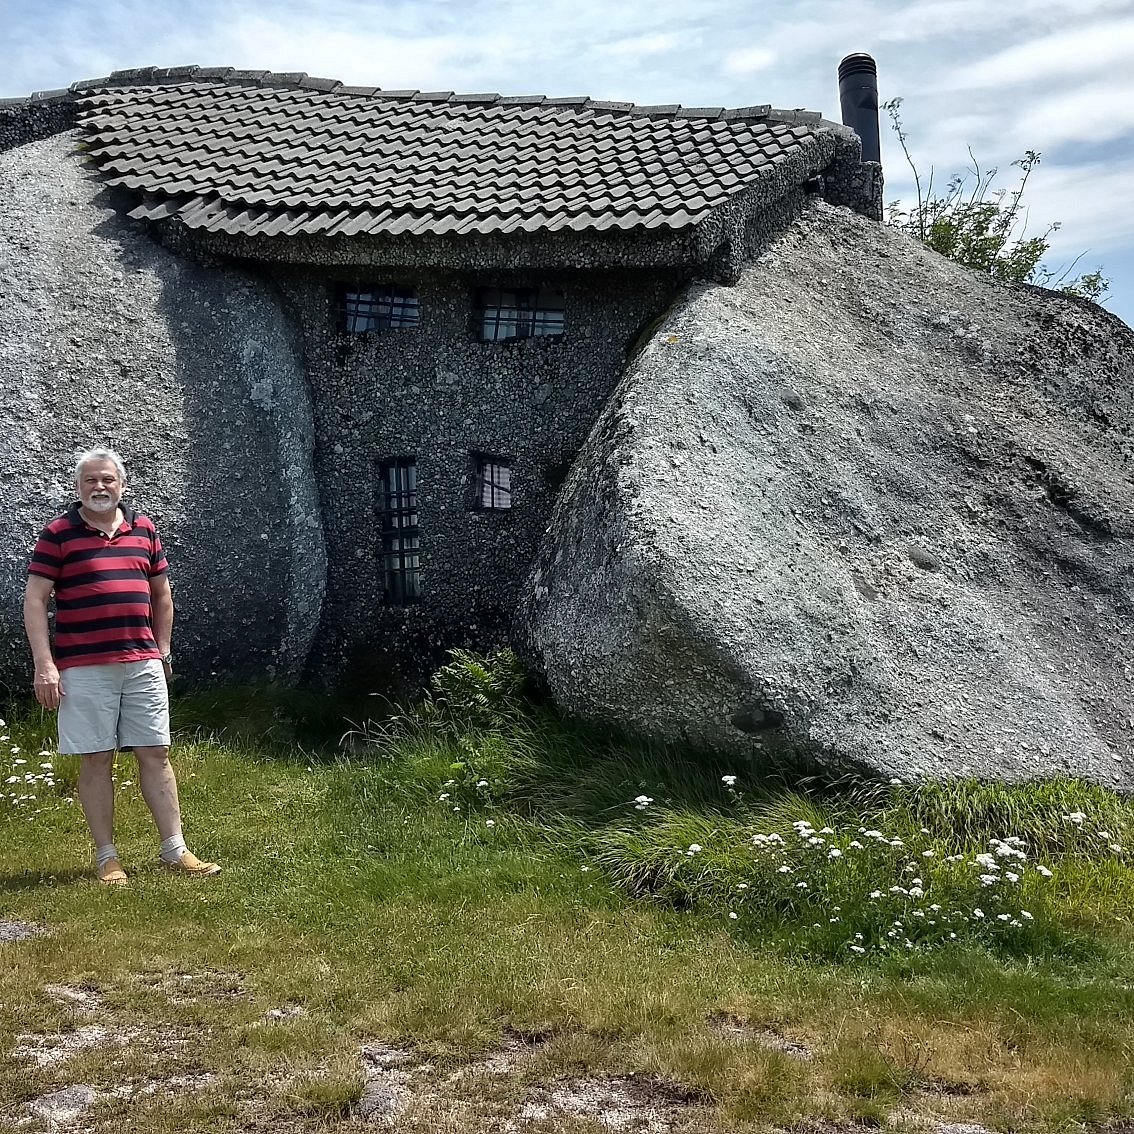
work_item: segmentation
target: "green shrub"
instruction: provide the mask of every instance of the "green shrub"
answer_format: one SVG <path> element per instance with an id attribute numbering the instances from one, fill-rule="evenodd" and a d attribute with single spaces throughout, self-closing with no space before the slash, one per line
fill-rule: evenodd
<path id="1" fill-rule="evenodd" d="M 888 223 L 914 236 L 930 248 L 964 266 L 1005 282 L 1037 284 L 1099 302 L 1111 286 L 1100 270 L 1071 277 L 1076 261 L 1059 274 L 1041 263 L 1049 249 L 1051 235 L 1060 228 L 1059 223 L 1051 223 L 1041 235 L 1026 237 L 1023 230 L 1027 218 L 1022 199 L 1030 177 L 1042 156 L 1032 149 L 1012 163 L 1021 173 L 1015 189 L 993 188 L 999 169 L 982 169 L 970 150 L 971 168 L 964 174 L 954 174 L 942 195 L 934 193 L 932 172 L 924 192 L 919 171 L 911 155 L 900 115 L 900 97 L 883 104 L 914 177 L 917 199 L 916 205 L 906 210 L 897 200 L 888 206 Z"/>

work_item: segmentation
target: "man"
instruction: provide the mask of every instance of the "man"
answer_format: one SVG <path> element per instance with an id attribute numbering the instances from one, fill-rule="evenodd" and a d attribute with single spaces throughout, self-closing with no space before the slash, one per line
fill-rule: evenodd
<path id="1" fill-rule="evenodd" d="M 100 448 L 81 453 L 76 464 L 77 503 L 43 530 L 33 552 L 24 600 L 24 621 L 35 664 L 34 691 L 40 705 L 58 712 L 59 752 L 82 755 L 77 792 L 96 848 L 97 876 L 104 884 L 121 885 L 128 881 L 113 843 L 113 762 L 116 748 L 133 748 L 137 758 L 139 786 L 161 838 L 160 861 L 169 868 L 185 875 L 206 876 L 220 872 L 218 864 L 203 862 L 188 851 L 183 837 L 176 780 L 169 759 L 168 681 L 172 674 L 171 637 L 174 611 L 166 557 L 152 521 L 121 502 L 127 478 L 122 459 L 112 450 Z M 54 590 L 56 606 L 55 652 L 53 657 L 48 626 L 48 604 Z"/>

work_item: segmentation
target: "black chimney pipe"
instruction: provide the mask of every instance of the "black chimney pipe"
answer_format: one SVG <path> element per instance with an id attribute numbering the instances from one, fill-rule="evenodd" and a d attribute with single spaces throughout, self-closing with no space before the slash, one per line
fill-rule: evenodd
<path id="1" fill-rule="evenodd" d="M 880 162 L 879 111 L 876 62 L 869 54 L 855 53 L 843 58 L 838 68 L 840 103 L 843 124 L 854 130 L 861 140 L 863 162 Z"/>

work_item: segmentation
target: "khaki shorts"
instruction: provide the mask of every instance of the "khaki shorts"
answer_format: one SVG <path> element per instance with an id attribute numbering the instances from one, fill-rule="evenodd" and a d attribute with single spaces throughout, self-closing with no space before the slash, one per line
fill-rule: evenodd
<path id="1" fill-rule="evenodd" d="M 163 664 L 159 659 L 142 661 L 69 667 L 60 672 L 62 697 L 58 714 L 59 752 L 65 754 L 99 753 L 122 748 L 168 745 L 170 741 L 168 691 Z"/>

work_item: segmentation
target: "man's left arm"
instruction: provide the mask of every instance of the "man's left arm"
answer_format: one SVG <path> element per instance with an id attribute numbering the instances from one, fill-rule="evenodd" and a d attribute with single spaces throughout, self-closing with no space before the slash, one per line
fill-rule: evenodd
<path id="1" fill-rule="evenodd" d="M 150 578 L 150 587 L 153 633 L 158 647 L 164 657 L 170 655 L 174 614 L 174 606 L 168 573 L 163 573 Z M 171 676 L 171 666 L 166 664 L 166 677 Z"/>

